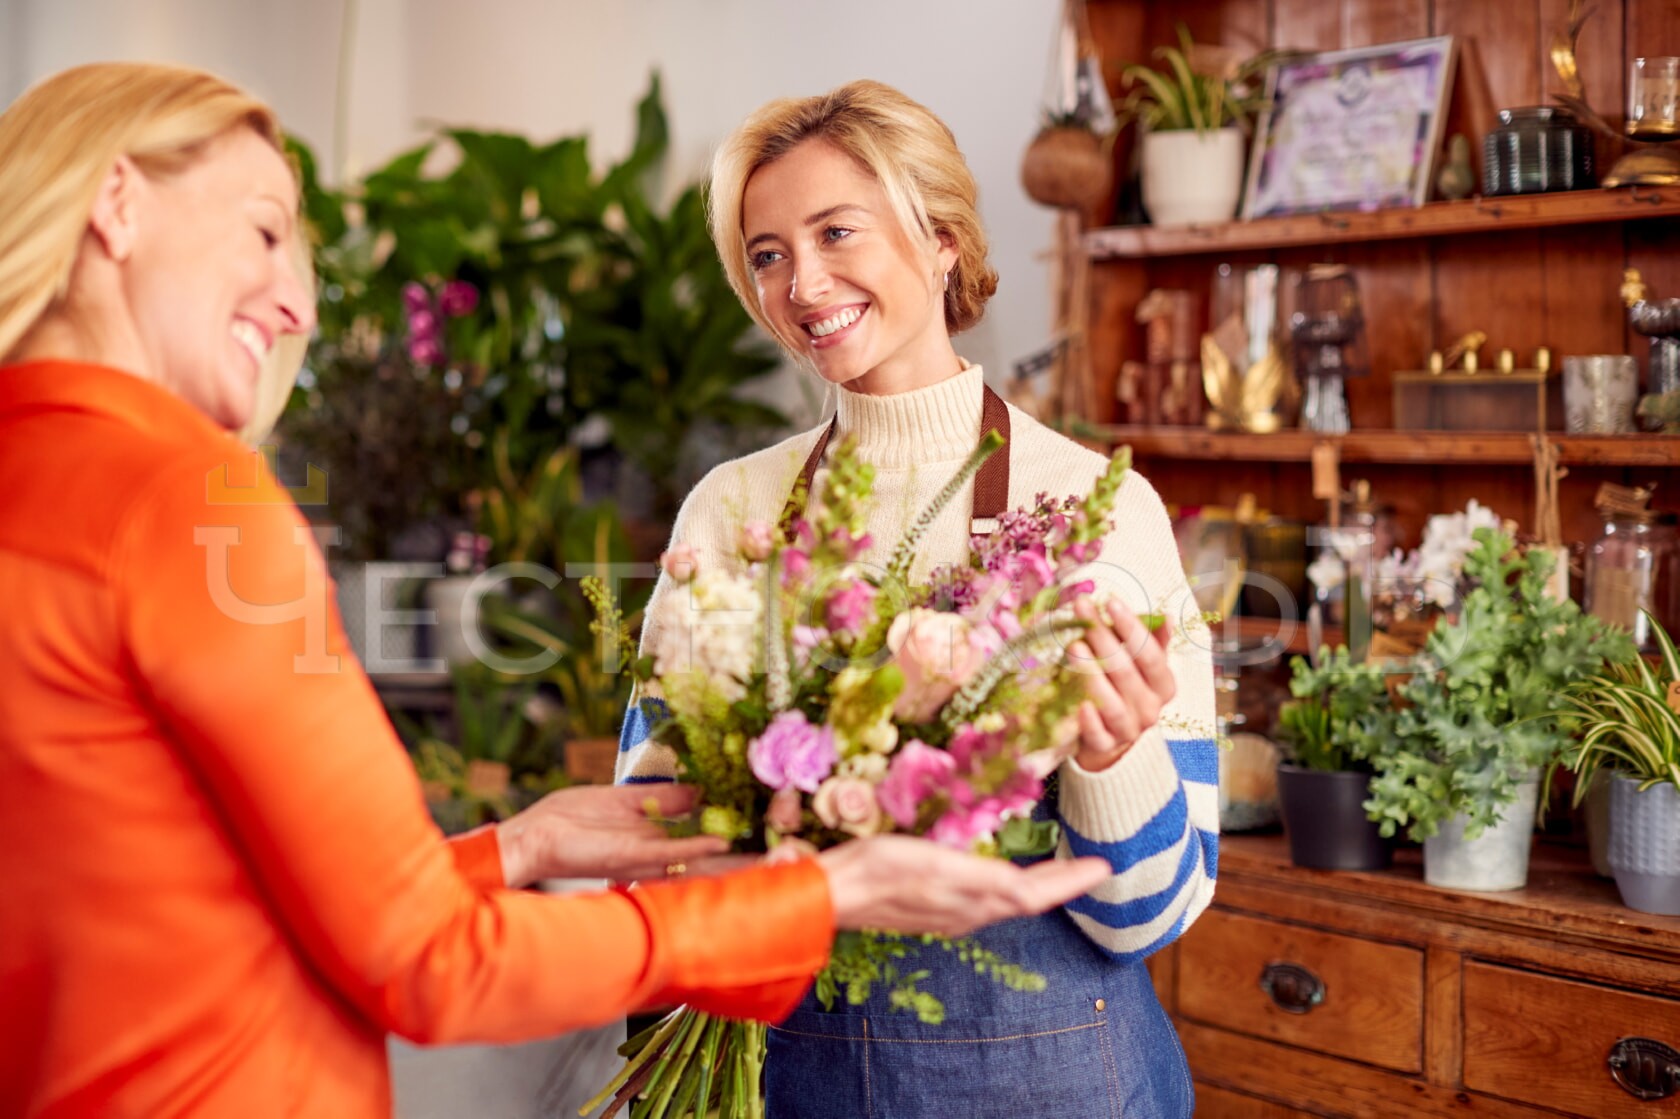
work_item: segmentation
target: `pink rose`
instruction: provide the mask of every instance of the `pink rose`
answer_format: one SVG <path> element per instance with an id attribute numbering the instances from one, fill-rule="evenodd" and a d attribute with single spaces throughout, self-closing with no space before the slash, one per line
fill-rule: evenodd
<path id="1" fill-rule="evenodd" d="M 803 810 L 801 794 L 798 789 L 790 787 L 779 790 L 772 797 L 765 818 L 769 826 L 782 833 L 798 832 L 803 824 Z"/>
<path id="2" fill-rule="evenodd" d="M 855 836 L 869 835 L 879 830 L 883 821 L 882 811 L 873 787 L 862 779 L 837 777 L 826 780 L 819 788 L 813 799 L 812 808 L 825 827 L 841 830 Z"/>
<path id="3" fill-rule="evenodd" d="M 666 574 L 679 584 L 686 584 L 698 573 L 699 563 L 699 552 L 694 546 L 684 543 L 678 543 L 660 556 L 659 563 Z"/>
<path id="4" fill-rule="evenodd" d="M 418 282 L 410 281 L 402 286 L 401 297 L 405 310 L 412 314 L 421 311 L 429 310 L 431 306 L 431 295 L 427 288 Z"/>
<path id="5" fill-rule="evenodd" d="M 743 558 L 750 562 L 762 562 L 768 559 L 773 552 L 776 540 L 774 530 L 768 523 L 761 521 L 752 521 L 743 525 L 740 531 L 739 550 Z"/>
<path id="6" fill-rule="evenodd" d="M 931 797 L 945 789 L 955 772 L 955 761 L 948 753 L 930 746 L 918 739 L 912 739 L 894 755 L 887 775 L 876 790 L 879 803 L 901 828 L 909 829 L 915 826 L 922 804 Z"/>
<path id="7" fill-rule="evenodd" d="M 970 623 L 958 615 L 917 608 L 897 617 L 889 631 L 887 642 L 895 663 L 903 674 L 906 684 L 894 706 L 895 717 L 910 723 L 927 723 L 980 670 L 989 652 L 996 652 L 995 633 L 984 627 L 991 637 L 977 637 Z"/>
<path id="8" fill-rule="evenodd" d="M 438 305 L 441 312 L 447 317 L 456 318 L 472 313 L 478 305 L 480 296 L 477 289 L 469 283 L 458 280 L 452 280 L 445 284 L 438 296 Z"/>

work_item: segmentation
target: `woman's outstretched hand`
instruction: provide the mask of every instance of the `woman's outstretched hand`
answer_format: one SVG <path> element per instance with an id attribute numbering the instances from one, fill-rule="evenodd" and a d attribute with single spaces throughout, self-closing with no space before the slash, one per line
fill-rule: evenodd
<path id="1" fill-rule="evenodd" d="M 663 818 L 681 817 L 693 809 L 697 790 L 673 783 L 617 786 L 576 786 L 559 790 L 497 826 L 505 883 L 515 889 L 545 878 L 659 879 L 678 868 L 690 873 L 705 872 L 728 847 L 724 840 L 709 836 L 670 838 L 663 827 L 647 814 L 650 799 Z"/>
<path id="2" fill-rule="evenodd" d="M 828 875 L 838 929 L 876 929 L 958 936 L 997 921 L 1041 913 L 1083 895 L 1114 872 L 1101 858 L 1049 859 L 1024 868 L 1007 860 L 968 855 L 925 840 L 904 836 L 880 836 L 851 841 L 816 856 Z"/>

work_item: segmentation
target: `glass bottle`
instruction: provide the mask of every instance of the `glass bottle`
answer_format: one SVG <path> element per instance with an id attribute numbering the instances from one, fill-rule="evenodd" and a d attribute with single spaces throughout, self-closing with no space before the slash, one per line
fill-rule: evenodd
<path id="1" fill-rule="evenodd" d="M 1629 630 L 1642 651 L 1657 650 L 1650 622 L 1642 611 L 1647 611 L 1671 635 L 1680 621 L 1680 530 L 1674 513 L 1644 512 L 1606 512 L 1602 534 L 1587 550 L 1583 607 L 1595 616 Z"/>

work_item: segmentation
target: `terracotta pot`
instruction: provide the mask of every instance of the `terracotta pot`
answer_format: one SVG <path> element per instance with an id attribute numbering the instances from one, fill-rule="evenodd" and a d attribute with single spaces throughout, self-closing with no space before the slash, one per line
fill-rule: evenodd
<path id="1" fill-rule="evenodd" d="M 1112 163 L 1105 142 L 1089 130 L 1077 127 L 1048 127 L 1041 130 L 1029 146 L 1023 158 L 1021 176 L 1023 188 L 1033 200 L 1047 206 L 1059 208 L 1089 209 L 1106 200 L 1112 184 Z"/>
<path id="2" fill-rule="evenodd" d="M 467 763 L 465 779 L 467 788 L 474 795 L 486 798 L 504 796 L 508 791 L 510 780 L 510 769 L 505 763 L 482 760 L 472 760 Z"/>
<path id="3" fill-rule="evenodd" d="M 563 766 L 568 777 L 577 782 L 608 784 L 613 782 L 618 752 L 618 739 L 611 737 L 594 737 L 567 740 L 563 746 Z"/>

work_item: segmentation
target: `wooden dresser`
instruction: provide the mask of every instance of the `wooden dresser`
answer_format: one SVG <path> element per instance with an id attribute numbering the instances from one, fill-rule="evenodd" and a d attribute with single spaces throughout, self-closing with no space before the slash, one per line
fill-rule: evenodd
<path id="1" fill-rule="evenodd" d="M 1391 872 L 1324 872 L 1293 868 L 1282 836 L 1233 836 L 1223 839 L 1215 904 L 1180 942 L 1151 961 L 1157 989 L 1179 1028 L 1197 1084 L 1199 1116 L 1591 1116 L 1680 1116 L 1680 1055 L 1665 1047 L 1680 1049 L 1680 919 L 1646 916 L 1619 905 L 1614 885 L 1591 874 L 1582 851 L 1536 845 L 1528 889 L 1502 894 L 1460 894 L 1424 885 L 1417 852 L 1404 850 Z M 1669 1095 L 1642 1100 L 1618 1081 Z"/>

